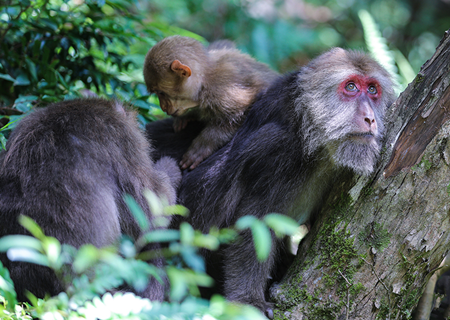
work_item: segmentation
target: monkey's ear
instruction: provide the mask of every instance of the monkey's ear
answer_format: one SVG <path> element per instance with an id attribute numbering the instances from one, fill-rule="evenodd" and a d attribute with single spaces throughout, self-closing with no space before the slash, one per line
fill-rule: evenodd
<path id="1" fill-rule="evenodd" d="M 192 73 L 190 68 L 186 65 L 182 64 L 179 60 L 174 60 L 171 65 L 171 70 L 175 72 L 180 76 L 185 77 L 187 78 L 191 76 Z"/>

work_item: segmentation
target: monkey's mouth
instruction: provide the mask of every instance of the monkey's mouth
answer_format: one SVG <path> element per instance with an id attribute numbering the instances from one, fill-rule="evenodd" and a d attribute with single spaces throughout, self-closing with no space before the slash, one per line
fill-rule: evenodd
<path id="1" fill-rule="evenodd" d="M 354 140 L 365 141 L 369 141 L 375 138 L 375 134 L 373 132 L 369 131 L 370 132 L 364 132 L 352 133 L 348 134 L 348 138 Z"/>

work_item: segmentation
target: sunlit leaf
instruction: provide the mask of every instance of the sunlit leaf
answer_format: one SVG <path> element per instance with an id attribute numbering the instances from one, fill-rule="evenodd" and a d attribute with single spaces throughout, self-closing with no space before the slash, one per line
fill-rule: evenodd
<path id="1" fill-rule="evenodd" d="M 0 239 L 0 252 L 6 252 L 9 248 L 19 247 L 31 249 L 38 251 L 42 251 L 42 246 L 41 242 L 37 239 L 33 237 L 25 235 L 8 235 L 1 238 Z"/>
<path id="2" fill-rule="evenodd" d="M 73 270 L 78 273 L 82 273 L 83 272 L 90 267 L 96 262 L 97 262 L 99 258 L 99 254 L 98 249 L 94 246 L 89 244 L 87 245 L 83 245 L 78 251 L 72 266 Z"/>
<path id="3" fill-rule="evenodd" d="M 173 267 L 168 267 L 167 269 L 167 273 L 171 286 L 170 284 L 171 294 L 171 298 L 176 301 L 180 299 L 186 294 L 188 286 L 184 275 L 180 270 Z"/>
<path id="4" fill-rule="evenodd" d="M 285 215 L 272 213 L 265 216 L 264 219 L 265 223 L 273 230 L 278 237 L 281 237 L 285 235 L 293 235 L 297 232 L 298 226 L 297 222 L 291 218 Z"/>
<path id="5" fill-rule="evenodd" d="M 153 215 L 162 215 L 164 210 L 164 205 L 162 199 L 156 195 L 157 194 L 150 190 L 144 190 L 144 195 L 148 203 L 150 210 L 151 211 Z"/>
<path id="6" fill-rule="evenodd" d="M 6 306 L 7 310 L 12 311 L 14 311 L 14 308 L 17 303 L 17 296 L 14 287 L 14 285 L 10 277 L 9 271 L 4 267 L 1 261 L 0 262 L 0 296 L 4 297 L 7 301 Z"/>
<path id="7" fill-rule="evenodd" d="M 19 223 L 26 229 L 35 237 L 41 241 L 45 239 L 45 235 L 40 227 L 34 220 L 29 217 L 24 215 L 20 215 L 18 219 Z"/>
<path id="8" fill-rule="evenodd" d="M 56 238 L 52 237 L 46 237 L 42 242 L 42 244 L 49 262 L 52 266 L 59 267 L 60 263 L 59 263 L 61 251 L 61 244 Z"/>
<path id="9" fill-rule="evenodd" d="M 259 261 L 263 261 L 267 259 L 270 253 L 271 249 L 272 242 L 271 235 L 269 230 L 265 224 L 259 220 L 256 220 L 254 224 L 252 225 L 251 229 L 254 241 L 255 249 L 257 258 Z"/>
<path id="10" fill-rule="evenodd" d="M 389 50 L 386 39 L 382 37 L 381 33 L 371 14 L 365 10 L 360 10 L 358 14 L 364 29 L 364 35 L 366 44 L 373 58 L 381 64 L 390 74 L 393 80 L 396 91 L 398 93 L 402 90 L 399 83 L 397 67 L 396 66 L 393 52 Z"/>
<path id="11" fill-rule="evenodd" d="M 169 206 L 165 206 L 164 209 L 164 214 L 167 215 L 175 215 L 188 216 L 189 212 L 189 210 L 185 207 L 181 205 L 171 205 Z"/>
<path id="12" fill-rule="evenodd" d="M 235 225 L 238 230 L 242 230 L 250 228 L 253 238 L 255 247 L 256 255 L 258 260 L 262 261 L 266 260 L 270 253 L 272 240 L 271 238 L 271 234 L 268 228 L 265 223 L 253 216 L 244 216 L 237 221 Z"/>
<path id="13" fill-rule="evenodd" d="M 48 260 L 46 256 L 34 250 L 28 249 L 29 248 L 24 248 L 20 247 L 22 248 L 12 248 L 7 251 L 7 257 L 12 261 L 19 261 L 32 263 L 44 266 L 50 267 L 49 261 Z"/>
<path id="14" fill-rule="evenodd" d="M 179 240 L 180 236 L 179 230 L 163 229 L 161 230 L 153 230 L 146 233 L 143 237 L 147 242 L 148 243 L 167 242 Z"/>
<path id="15" fill-rule="evenodd" d="M 179 229 L 180 231 L 180 242 L 183 244 L 192 244 L 193 242 L 195 233 L 194 230 L 191 225 L 185 222 L 182 222 Z"/>
<path id="16" fill-rule="evenodd" d="M 205 262 L 203 257 L 197 254 L 195 250 L 191 247 L 184 247 L 184 248 L 181 252 L 181 254 L 188 267 L 194 270 L 195 271 L 201 272 L 205 272 Z"/>
<path id="17" fill-rule="evenodd" d="M 194 239 L 194 245 L 198 247 L 206 248 L 210 250 L 216 250 L 218 249 L 220 245 L 220 241 L 217 236 L 215 236 L 211 234 L 206 234 L 206 235 L 199 233 L 201 232 L 196 232 Z"/>
<path id="18" fill-rule="evenodd" d="M 235 225 L 238 230 L 243 230 L 249 228 L 254 224 L 256 220 L 259 220 L 256 217 L 252 216 L 245 216 L 240 218 L 239 218 Z"/>
<path id="19" fill-rule="evenodd" d="M 130 210 L 132 214 L 138 223 L 138 224 L 142 230 L 148 230 L 150 226 L 149 220 L 148 219 L 146 215 L 142 209 L 136 201 L 131 195 L 125 194 L 123 197 L 125 202 Z"/>

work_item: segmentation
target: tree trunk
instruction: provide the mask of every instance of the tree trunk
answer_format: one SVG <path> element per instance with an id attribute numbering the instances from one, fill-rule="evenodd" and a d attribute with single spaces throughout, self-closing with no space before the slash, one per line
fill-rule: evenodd
<path id="1" fill-rule="evenodd" d="M 296 260 L 281 283 L 271 288 L 271 296 L 276 302 L 276 316 L 280 319 L 308 319 L 313 320 L 336 319 L 409 319 L 427 283 L 450 249 L 450 121 L 450 47 L 450 29 L 445 34 L 433 57 L 427 61 L 415 79 L 401 95 L 390 109 L 386 118 L 386 146 L 380 160 L 377 172 L 370 178 L 361 177 L 343 182 L 342 188 L 331 193 L 327 206 L 320 212 L 310 232 L 300 245 Z"/>

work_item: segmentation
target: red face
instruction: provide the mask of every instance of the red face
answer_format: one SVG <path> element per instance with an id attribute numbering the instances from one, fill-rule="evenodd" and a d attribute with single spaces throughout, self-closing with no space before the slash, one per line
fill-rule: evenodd
<path id="1" fill-rule="evenodd" d="M 355 126 L 355 130 L 352 136 L 357 139 L 369 139 L 378 133 L 377 123 L 375 117 L 376 109 L 382 94 L 382 89 L 377 80 L 373 78 L 359 75 L 351 75 L 344 81 L 340 85 L 337 92 L 343 101 L 352 102 L 356 102 L 357 106 L 354 116 L 353 122 Z"/>
<path id="2" fill-rule="evenodd" d="M 377 80 L 373 78 L 369 77 L 365 77 L 360 75 L 352 75 L 341 83 L 338 90 L 344 100 L 352 100 L 362 95 L 365 95 L 373 101 L 375 102 L 381 97 L 382 93 L 382 89 Z"/>

